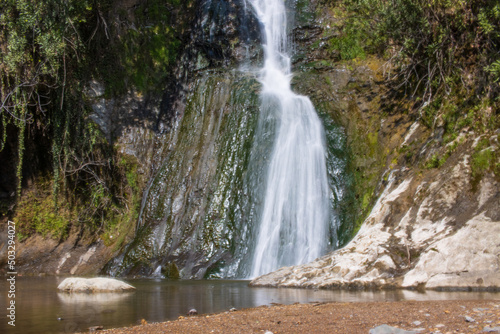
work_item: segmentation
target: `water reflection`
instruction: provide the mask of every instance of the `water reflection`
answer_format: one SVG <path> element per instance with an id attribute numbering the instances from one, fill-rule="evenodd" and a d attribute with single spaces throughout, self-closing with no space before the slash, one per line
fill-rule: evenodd
<path id="1" fill-rule="evenodd" d="M 79 304 L 85 304 L 100 305 L 104 306 L 108 304 L 113 304 L 121 301 L 126 303 L 126 299 L 129 299 L 134 292 L 110 293 L 100 293 L 96 294 L 86 293 L 74 293 L 58 292 L 57 295 L 58 299 L 64 304 L 69 304 L 68 306 Z"/>
<path id="2" fill-rule="evenodd" d="M 16 328 L 9 326 L 5 317 L 0 323 L 0 333 L 73 333 L 78 331 L 87 332 L 88 327 L 99 325 L 108 328 L 139 324 L 142 318 L 152 322 L 166 321 L 187 313 L 189 309 L 194 308 L 200 313 L 211 313 L 225 311 L 234 307 L 239 309 L 275 303 L 283 304 L 317 302 L 393 301 L 404 300 L 486 299 L 500 299 L 500 293 L 460 292 L 432 292 L 421 293 L 414 291 L 393 290 L 389 291 L 343 291 L 255 288 L 247 287 L 248 281 L 175 281 L 144 279 L 126 280 L 137 288 L 136 292 L 92 294 L 77 294 L 59 293 L 56 289 L 62 278 L 48 277 L 37 278 L 19 277 L 16 283 L 17 288 L 16 299 Z M 0 309 L 6 310 L 7 304 L 6 294 L 2 293 L 0 300 Z M 0 282 L 0 291 L 7 291 L 7 283 L 3 278 Z"/>

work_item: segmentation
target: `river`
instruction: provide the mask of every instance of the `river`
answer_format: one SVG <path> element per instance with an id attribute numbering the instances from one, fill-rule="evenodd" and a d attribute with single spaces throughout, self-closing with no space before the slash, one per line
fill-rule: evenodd
<path id="1" fill-rule="evenodd" d="M 5 316 L 0 323 L 0 333 L 9 333 L 30 334 L 87 332 L 89 327 L 100 325 L 106 329 L 140 324 L 142 318 L 151 323 L 176 319 L 180 316 L 185 316 L 190 309 L 194 308 L 201 314 L 224 312 L 234 308 L 239 309 L 253 307 L 275 303 L 284 304 L 318 302 L 347 302 L 370 301 L 473 299 L 500 299 L 500 293 L 480 292 L 439 292 L 429 291 L 424 293 L 402 290 L 372 291 L 354 291 L 295 289 L 249 288 L 248 281 L 228 280 L 173 280 L 151 279 L 127 279 L 126 281 L 137 288 L 136 292 L 126 293 L 76 294 L 57 292 L 57 287 L 64 277 L 18 277 L 16 284 L 16 327 L 10 327 Z M 5 293 L 0 300 L 0 307 L 6 315 L 7 299 Z M 7 281 L 3 278 L 0 282 L 0 291 L 7 291 Z"/>

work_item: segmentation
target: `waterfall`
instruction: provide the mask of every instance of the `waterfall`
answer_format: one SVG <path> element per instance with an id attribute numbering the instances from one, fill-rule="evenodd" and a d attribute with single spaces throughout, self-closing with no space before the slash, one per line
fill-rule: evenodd
<path id="1" fill-rule="evenodd" d="M 309 98 L 295 94 L 291 89 L 291 62 L 287 45 L 286 8 L 283 0 L 249 0 L 262 25 L 264 40 L 264 65 L 261 70 L 259 79 L 262 85 L 260 113 L 255 145 L 259 145 L 261 138 L 271 137 L 272 147 L 266 168 L 264 192 L 256 230 L 256 238 L 251 268 L 251 277 L 255 277 L 277 269 L 282 266 L 301 264 L 310 261 L 324 254 L 328 246 L 328 236 L 330 216 L 330 191 L 327 178 L 325 141 L 323 127 Z"/>

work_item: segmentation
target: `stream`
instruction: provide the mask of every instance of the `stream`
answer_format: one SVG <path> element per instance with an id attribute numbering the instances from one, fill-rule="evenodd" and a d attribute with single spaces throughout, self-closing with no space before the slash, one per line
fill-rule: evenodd
<path id="1" fill-rule="evenodd" d="M 500 299 L 500 293 L 480 292 L 442 292 L 428 291 L 424 293 L 402 290 L 356 291 L 334 290 L 248 288 L 248 281 L 228 280 L 175 280 L 153 279 L 127 279 L 126 281 L 137 288 L 136 292 L 124 293 L 74 294 L 57 292 L 57 287 L 64 277 L 18 277 L 16 283 L 16 327 L 9 326 L 5 317 L 0 323 L 0 333 L 15 333 L 30 334 L 87 332 L 89 327 L 100 325 L 106 329 L 140 324 L 142 318 L 151 323 L 176 319 L 180 316 L 185 316 L 190 309 L 194 308 L 201 314 L 224 312 L 233 308 L 240 309 L 264 305 L 320 302 L 349 302 L 372 301 L 479 299 Z M 7 291 L 7 281 L 3 278 L 0 282 L 0 291 Z M 0 308 L 5 311 L 7 298 L 3 295 L 0 301 Z"/>

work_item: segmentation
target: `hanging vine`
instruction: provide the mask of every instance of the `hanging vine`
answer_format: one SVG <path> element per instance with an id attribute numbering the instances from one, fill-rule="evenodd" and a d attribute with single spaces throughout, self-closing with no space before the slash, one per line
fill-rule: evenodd
<path id="1" fill-rule="evenodd" d="M 8 187 L 9 205 L 0 204 L 0 215 L 26 213 L 24 223 L 31 224 L 34 210 L 29 210 L 29 199 L 37 198 L 34 189 L 43 189 L 44 203 L 50 203 L 52 212 L 68 217 L 75 217 L 76 224 L 83 223 L 92 231 L 102 229 L 106 222 L 115 221 L 131 203 L 127 203 L 131 193 L 125 175 L 127 167 L 116 163 L 117 153 L 90 116 L 93 112 L 88 103 L 84 88 L 86 83 L 95 78 L 106 84 L 106 94 L 126 93 L 126 83 L 140 89 L 157 87 L 176 58 L 181 39 L 171 27 L 180 23 L 174 21 L 173 11 L 190 6 L 191 1 L 181 3 L 177 0 L 156 1 L 137 1 L 141 4 L 134 9 L 139 30 L 138 35 L 125 14 L 113 14 L 118 22 L 111 23 L 110 12 L 124 5 L 115 0 L 0 0 L 0 155 L 12 160 L 1 170 L 9 172 Z M 64 215 L 61 210 L 66 210 L 69 205 L 75 214 Z M 114 89 L 113 83 L 120 83 L 125 89 Z M 28 184 L 27 179 L 35 182 L 28 187 L 21 187 Z M 29 233 L 40 229 L 26 228 Z M 124 26 L 116 27 L 122 23 L 122 18 L 126 21 Z M 17 184 L 11 183 L 15 177 Z"/>

